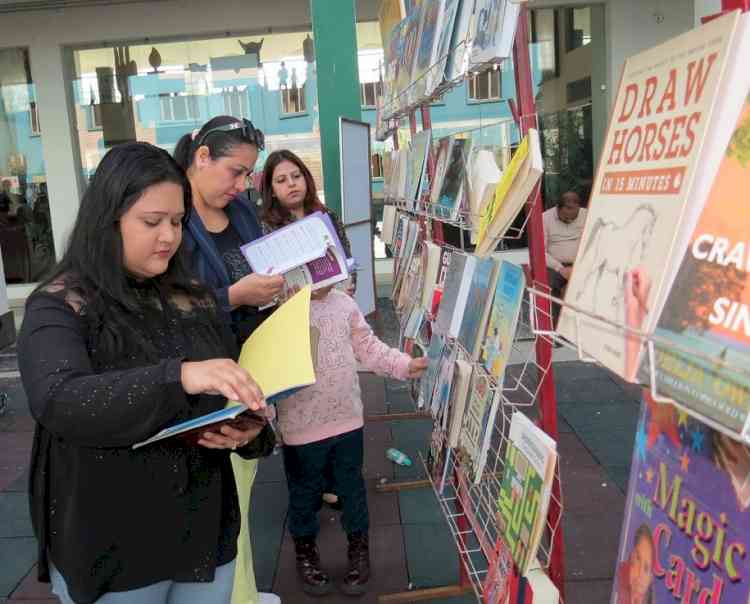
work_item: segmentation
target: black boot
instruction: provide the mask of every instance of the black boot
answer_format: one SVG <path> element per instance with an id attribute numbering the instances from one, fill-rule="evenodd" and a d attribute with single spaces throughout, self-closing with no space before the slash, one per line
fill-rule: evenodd
<path id="1" fill-rule="evenodd" d="M 367 590 L 367 585 L 370 578 L 370 569 L 369 540 L 367 534 L 357 533 L 349 534 L 348 559 L 349 565 L 347 573 L 343 581 L 341 588 L 344 593 L 348 595 L 356 596 L 364 594 Z"/>
<path id="2" fill-rule="evenodd" d="M 302 588 L 305 593 L 315 596 L 319 596 L 327 594 L 331 589 L 331 581 L 329 576 L 320 568 L 320 560 L 316 542 L 314 537 L 294 538 L 295 545 L 297 570 L 302 583 Z"/>

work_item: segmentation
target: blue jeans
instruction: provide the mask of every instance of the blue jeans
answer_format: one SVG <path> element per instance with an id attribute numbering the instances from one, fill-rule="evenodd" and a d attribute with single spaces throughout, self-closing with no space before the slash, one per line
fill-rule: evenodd
<path id="1" fill-rule="evenodd" d="M 96 600 L 96 604 L 229 604 L 231 600 L 235 567 L 235 560 L 216 568 L 214 581 L 209 583 L 181 583 L 167 580 L 141 588 L 120 592 L 110 592 L 106 593 Z M 75 604 L 69 594 L 65 580 L 55 567 L 51 566 L 50 570 L 53 593 L 59 597 L 62 604 Z"/>
<path id="2" fill-rule="evenodd" d="M 282 450 L 289 491 L 289 529 L 293 538 L 316 537 L 319 531 L 318 513 L 321 508 L 323 492 L 332 488 L 342 503 L 342 526 L 347 534 L 368 532 L 369 522 L 365 483 L 363 476 L 363 428 L 320 441 L 298 446 L 285 445 Z M 327 474 L 333 477 L 333 484 L 328 484 Z"/>

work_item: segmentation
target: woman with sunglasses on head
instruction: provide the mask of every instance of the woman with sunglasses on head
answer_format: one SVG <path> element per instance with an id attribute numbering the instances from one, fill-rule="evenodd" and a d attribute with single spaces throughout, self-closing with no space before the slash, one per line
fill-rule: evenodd
<path id="1" fill-rule="evenodd" d="M 202 435 L 196 446 L 176 436 L 133 450 L 133 445 L 149 438 L 167 426 L 221 409 L 230 397 L 257 411 L 266 406 L 257 384 L 233 359 L 237 346 L 221 320 L 214 295 L 190 276 L 177 252 L 191 204 L 191 189 L 183 171 L 166 152 L 147 143 L 130 143 L 114 147 L 102 159 L 83 197 L 68 248 L 59 263 L 28 299 L 18 342 L 19 370 L 36 425 L 30 476 L 30 509 L 39 549 L 38 579 L 51 583 L 62 604 L 170 604 L 229 603 L 233 584 L 239 516 L 230 452 L 249 457 L 267 454 L 275 442 L 271 428 L 223 428 Z"/>
<path id="2" fill-rule="evenodd" d="M 213 289 L 226 318 L 240 346 L 268 314 L 258 309 L 274 301 L 282 289 L 283 277 L 253 274 L 239 247 L 263 235 L 253 206 L 246 197 L 248 181 L 264 143 L 263 133 L 246 120 L 239 120 L 230 116 L 219 116 L 210 120 L 199 129 L 182 137 L 175 148 L 175 159 L 185 170 L 192 189 L 194 210 L 188 221 L 182 248 L 196 275 Z M 248 461 L 232 458 L 242 514 L 242 529 L 238 543 L 237 566 L 232 604 L 272 604 L 280 601 L 276 595 L 259 593 L 256 588 L 249 534 L 249 515 L 250 495 L 257 468 L 257 460 Z"/>

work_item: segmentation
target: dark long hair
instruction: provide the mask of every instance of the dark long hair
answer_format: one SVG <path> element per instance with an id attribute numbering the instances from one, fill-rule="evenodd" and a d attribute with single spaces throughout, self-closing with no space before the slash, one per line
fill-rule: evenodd
<path id="1" fill-rule="evenodd" d="M 196 152 L 200 146 L 207 146 L 212 159 L 216 160 L 229 155 L 237 145 L 246 144 L 257 146 L 255 142 L 242 134 L 240 130 L 232 131 L 219 131 L 213 132 L 204 137 L 205 133 L 214 128 L 241 121 L 231 116 L 222 115 L 214 117 L 203 125 L 193 138 L 192 132 L 184 135 L 179 139 L 174 151 L 174 159 L 185 171 L 192 165 Z"/>
<path id="2" fill-rule="evenodd" d="M 300 158 L 290 150 L 278 150 L 270 154 L 266 160 L 263 168 L 261 219 L 274 229 L 292 222 L 292 215 L 290 211 L 282 206 L 279 201 L 274 195 L 272 183 L 274 170 L 281 162 L 288 161 L 296 165 L 300 170 L 306 182 L 307 192 L 303 204 L 305 215 L 325 209 L 323 205 L 318 198 L 316 186 L 311 172 Z"/>
<path id="3" fill-rule="evenodd" d="M 78 292 L 83 298 L 86 317 L 100 329 L 117 332 L 107 325 L 113 318 L 115 323 L 124 310 L 138 312 L 139 305 L 133 286 L 133 279 L 125 269 L 123 243 L 120 231 L 120 219 L 149 187 L 167 182 L 177 184 L 182 188 L 185 211 L 184 224 L 192 207 L 190 185 L 185 173 L 166 151 L 144 142 L 135 142 L 115 146 L 105 155 L 95 172 L 83 197 L 66 252 L 38 289 L 58 289 L 61 284 L 65 289 Z M 181 255 L 177 252 L 170 261 L 166 272 L 150 280 L 161 291 L 168 295 L 176 290 L 191 294 L 201 290 L 192 283 Z"/>

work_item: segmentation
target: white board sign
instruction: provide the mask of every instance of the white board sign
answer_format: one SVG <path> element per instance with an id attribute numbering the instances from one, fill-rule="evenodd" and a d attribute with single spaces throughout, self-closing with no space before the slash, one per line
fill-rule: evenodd
<path id="1" fill-rule="evenodd" d="M 355 298 L 362 313 L 366 316 L 376 310 L 376 301 L 372 228 L 370 222 L 363 222 L 358 224 L 345 227 L 346 232 L 351 245 L 352 255 L 356 261 L 358 266 Z"/>
<path id="2" fill-rule="evenodd" d="M 371 186 L 370 151 L 370 127 L 368 123 L 351 120 L 341 117 L 339 121 L 339 135 L 342 220 L 345 226 L 371 220 L 371 207 L 372 203 Z"/>

